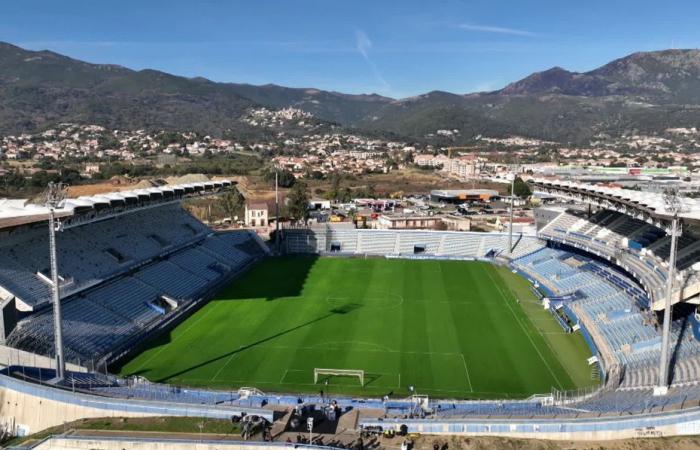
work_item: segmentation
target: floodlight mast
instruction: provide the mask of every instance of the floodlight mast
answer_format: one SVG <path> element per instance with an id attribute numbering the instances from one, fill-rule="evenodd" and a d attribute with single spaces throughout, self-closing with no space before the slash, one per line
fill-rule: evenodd
<path id="1" fill-rule="evenodd" d="M 664 192 L 664 201 L 666 205 L 666 210 L 672 213 L 671 232 L 671 243 L 669 261 L 669 269 L 666 287 L 663 324 L 662 329 L 662 345 L 659 371 L 658 384 L 654 391 L 655 395 L 664 395 L 668 392 L 670 361 L 670 326 L 672 310 L 672 299 L 676 266 L 676 260 L 677 240 L 680 233 L 680 222 L 678 216 L 682 209 L 682 203 L 677 191 L 674 189 L 669 189 Z"/>
<path id="2" fill-rule="evenodd" d="M 275 172 L 275 216 L 276 214 L 275 223 L 275 250 L 277 255 L 281 254 L 280 253 L 280 233 L 279 222 L 280 218 L 279 213 L 279 205 L 278 182 L 278 176 L 279 172 L 277 169 Z"/>
<path id="3" fill-rule="evenodd" d="M 513 246 L 513 229 L 514 207 L 514 187 L 517 170 L 517 166 L 512 174 L 511 185 L 511 193 L 509 219 L 509 224 L 508 247 L 508 254 L 512 256 Z"/>
<path id="4" fill-rule="evenodd" d="M 56 220 L 55 213 L 55 209 L 62 207 L 64 201 L 66 196 L 66 190 L 67 186 L 62 183 L 56 183 L 50 182 L 46 192 L 46 205 L 49 211 L 49 242 L 52 290 L 52 296 L 54 315 L 54 337 L 55 343 L 56 377 L 57 381 L 63 380 L 65 372 L 65 364 L 63 343 L 62 336 L 62 327 L 60 303 L 60 288 L 58 276 L 58 264 L 57 257 L 56 232 L 60 225 L 60 221 Z"/>

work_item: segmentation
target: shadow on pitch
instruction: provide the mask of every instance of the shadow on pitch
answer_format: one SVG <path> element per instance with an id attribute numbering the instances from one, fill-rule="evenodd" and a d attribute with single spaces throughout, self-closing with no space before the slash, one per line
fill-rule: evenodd
<path id="1" fill-rule="evenodd" d="M 219 299 L 232 300 L 258 298 L 264 298 L 269 302 L 280 298 L 295 297 L 302 295 L 306 281 L 312 268 L 318 259 L 318 255 L 304 255 L 302 256 L 285 256 L 269 258 L 254 268 L 241 280 L 236 280 L 215 297 Z"/>
<path id="2" fill-rule="evenodd" d="M 334 308 L 324 315 L 279 332 L 249 344 L 240 347 L 232 351 L 228 352 L 173 373 L 162 377 L 155 381 L 160 382 L 164 382 L 172 378 L 177 377 L 191 371 L 230 357 L 269 342 L 293 332 L 309 326 L 339 314 L 347 314 L 361 307 L 361 305 L 353 303 Z"/>

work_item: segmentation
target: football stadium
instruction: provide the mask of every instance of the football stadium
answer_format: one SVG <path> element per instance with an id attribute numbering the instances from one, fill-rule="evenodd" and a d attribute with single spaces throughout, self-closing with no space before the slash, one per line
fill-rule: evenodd
<path id="1" fill-rule="evenodd" d="M 530 179 L 532 188 L 562 201 L 544 208 L 537 234 L 358 229 L 342 224 L 284 227 L 270 243 L 248 230 L 214 231 L 181 207 L 182 200 L 220 194 L 236 187 L 228 180 L 158 187 L 67 199 L 38 206 L 18 199 L 0 201 L 0 339 L 0 388 L 2 427 L 22 436 L 73 420 L 95 417 L 179 416 L 237 420 L 246 416 L 263 418 L 273 429 L 314 431 L 314 422 L 342 423 L 345 429 L 431 434 L 592 440 L 697 434 L 700 429 L 700 328 L 696 311 L 700 290 L 700 237 L 695 230 L 700 219 L 700 200 L 546 179 Z"/>

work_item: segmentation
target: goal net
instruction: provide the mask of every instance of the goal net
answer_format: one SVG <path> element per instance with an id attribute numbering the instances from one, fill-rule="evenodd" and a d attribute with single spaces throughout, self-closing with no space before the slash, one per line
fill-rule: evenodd
<path id="1" fill-rule="evenodd" d="M 314 384 L 318 383 L 319 377 L 325 375 L 329 376 L 350 377 L 355 377 L 359 378 L 361 386 L 365 387 L 364 386 L 364 382 L 365 374 L 364 370 L 340 369 L 314 368 Z"/>

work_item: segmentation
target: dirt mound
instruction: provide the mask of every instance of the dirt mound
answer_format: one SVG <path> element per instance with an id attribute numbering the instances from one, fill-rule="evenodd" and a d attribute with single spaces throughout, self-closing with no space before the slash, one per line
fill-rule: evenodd
<path id="1" fill-rule="evenodd" d="M 131 189 L 146 189 L 159 186 L 158 185 L 158 184 L 151 180 L 142 180 L 137 183 L 131 186 Z"/>
<path id="2" fill-rule="evenodd" d="M 178 177 L 169 177 L 164 180 L 170 185 L 194 183 L 205 182 L 210 181 L 209 177 L 203 174 L 188 174 Z"/>

